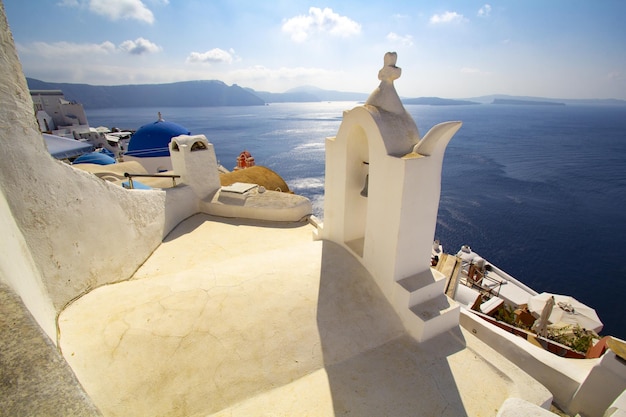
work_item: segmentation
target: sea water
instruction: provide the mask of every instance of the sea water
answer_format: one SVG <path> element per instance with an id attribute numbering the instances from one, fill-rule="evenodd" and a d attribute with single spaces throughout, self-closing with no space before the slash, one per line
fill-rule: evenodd
<path id="1" fill-rule="evenodd" d="M 493 105 L 491 104 L 456 106 L 405 106 L 416 122 L 422 136 L 433 126 L 444 121 L 459 120 L 464 124 L 447 147 L 443 165 L 441 198 L 435 238 L 441 241 L 446 251 L 454 253 L 465 243 L 482 256 L 536 290 L 571 295 L 596 309 L 605 326 L 602 333 L 626 338 L 626 323 L 622 311 L 626 287 L 626 106 L 575 105 L 557 106 Z M 311 199 L 316 216 L 323 218 L 325 138 L 336 135 L 344 111 L 357 106 L 355 102 L 324 102 L 320 103 L 284 103 L 250 107 L 87 109 L 90 125 L 134 129 L 157 120 L 159 110 L 165 119 L 182 125 L 195 134 L 204 134 L 214 145 L 218 161 L 232 170 L 241 151 L 250 150 L 257 164 L 269 167 L 284 178 L 292 190 Z"/>

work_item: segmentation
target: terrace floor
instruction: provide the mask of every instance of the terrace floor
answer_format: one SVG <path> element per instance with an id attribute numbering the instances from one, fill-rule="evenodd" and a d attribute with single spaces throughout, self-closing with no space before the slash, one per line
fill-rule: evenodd
<path id="1" fill-rule="evenodd" d="M 411 338 L 367 271 L 345 249 L 329 241 L 313 241 L 314 227 L 307 223 L 275 223 L 218 218 L 200 214 L 185 220 L 173 231 L 130 280 L 98 288 L 74 302 L 59 316 L 60 348 L 90 398 L 105 416 L 337 416 L 341 415 L 370 416 L 495 416 L 505 399 L 515 396 L 537 404 L 549 403 L 552 395 L 540 384 L 461 327 L 421 344 Z"/>

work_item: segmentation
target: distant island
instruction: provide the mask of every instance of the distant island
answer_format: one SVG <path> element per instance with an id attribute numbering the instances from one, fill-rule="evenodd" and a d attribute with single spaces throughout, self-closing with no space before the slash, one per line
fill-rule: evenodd
<path id="1" fill-rule="evenodd" d="M 307 86 L 291 89 L 283 93 L 274 93 L 254 90 L 250 88 L 243 88 L 236 85 L 229 86 L 222 82 L 214 80 L 204 81 L 194 81 L 160 84 L 96 86 L 86 84 L 52 83 L 30 78 L 26 78 L 30 90 L 61 90 L 67 99 L 81 103 L 85 109 L 111 108 L 158 107 L 201 107 L 224 106 L 258 106 L 273 103 L 300 102 L 349 101 L 365 102 L 370 94 L 328 90 Z M 447 99 L 435 97 L 425 97 L 421 98 L 402 98 L 403 104 L 433 105 L 435 106 L 481 104 L 467 100 Z"/>
<path id="2" fill-rule="evenodd" d="M 549 101 L 536 101 L 517 99 L 507 99 L 497 98 L 493 100 L 492 104 L 521 105 L 540 105 L 561 106 L 565 106 L 565 103 Z"/>
<path id="3" fill-rule="evenodd" d="M 61 90 L 67 100 L 81 103 L 85 109 L 155 107 L 203 107 L 226 106 L 261 106 L 273 103 L 321 102 L 342 101 L 365 102 L 370 95 L 366 93 L 348 92 L 321 89 L 313 86 L 302 86 L 279 93 L 259 91 L 234 84 L 230 86 L 221 81 L 213 80 L 190 81 L 160 84 L 147 84 L 100 86 L 86 84 L 58 83 L 47 82 L 27 77 L 29 90 Z M 582 104 L 587 105 L 626 105 L 626 100 L 606 99 L 550 99 L 538 97 L 509 96 L 504 95 L 492 95 L 463 99 L 451 99 L 435 97 L 400 98 L 405 105 L 447 106 L 485 104 L 546 105 Z"/>
<path id="4" fill-rule="evenodd" d="M 332 91 L 319 89 L 312 87 L 303 87 L 289 90 L 284 93 L 274 93 L 257 91 L 235 85 L 230 86 L 218 80 L 191 81 L 161 84 L 124 85 L 110 86 L 97 86 L 85 84 L 57 83 L 47 82 L 27 77 L 28 86 L 30 90 L 61 90 L 67 99 L 81 103 L 85 109 L 113 108 L 160 107 L 203 107 L 226 106 L 261 106 L 271 103 L 294 102 L 351 101 L 365 101 L 369 94 Z"/>
<path id="5" fill-rule="evenodd" d="M 447 99 L 435 97 L 422 97 L 420 98 L 402 99 L 403 104 L 430 105 L 434 106 L 455 105 L 475 105 L 480 103 L 472 101 L 466 100 L 451 99 Z"/>
<path id="6" fill-rule="evenodd" d="M 370 94 L 353 92 L 346 92 L 331 90 L 326 90 L 312 86 L 302 86 L 290 89 L 283 93 L 275 93 L 256 91 L 252 89 L 247 89 L 254 94 L 263 99 L 268 103 L 301 102 L 313 102 L 336 101 L 365 101 Z"/>

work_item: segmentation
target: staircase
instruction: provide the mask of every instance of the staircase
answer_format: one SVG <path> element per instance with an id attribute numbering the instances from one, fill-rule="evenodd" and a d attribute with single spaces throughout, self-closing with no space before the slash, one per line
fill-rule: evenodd
<path id="1" fill-rule="evenodd" d="M 460 306 L 445 294 L 445 288 L 448 281 L 447 276 L 434 268 L 429 269 L 396 282 L 395 303 L 397 310 L 405 325 L 408 332 L 419 342 L 424 341 L 459 326 Z"/>

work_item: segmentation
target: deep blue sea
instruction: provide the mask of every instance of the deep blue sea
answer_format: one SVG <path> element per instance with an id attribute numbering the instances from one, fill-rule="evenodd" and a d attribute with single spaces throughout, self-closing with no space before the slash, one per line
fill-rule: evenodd
<path id="1" fill-rule="evenodd" d="M 436 235 L 448 252 L 456 253 L 462 244 L 468 244 L 479 254 L 536 290 L 571 295 L 595 308 L 605 325 L 602 334 L 611 334 L 626 339 L 626 320 L 622 317 L 626 298 L 626 106 L 597 106 L 583 105 L 549 106 L 483 105 L 461 106 L 405 106 L 416 121 L 422 137 L 434 124 L 458 119 L 464 124 L 446 149 L 442 177 L 442 190 Z M 157 120 L 158 110 L 168 120 L 186 127 L 194 134 L 204 134 L 215 147 L 218 160 L 228 169 L 233 169 L 240 151 L 249 150 L 258 164 L 271 168 L 284 178 L 292 190 L 312 199 L 316 216 L 323 218 L 325 138 L 336 134 L 344 111 L 358 105 L 353 102 L 325 102 L 321 103 L 285 103 L 254 107 L 102 109 L 86 111 L 91 125 L 134 129 Z"/>

